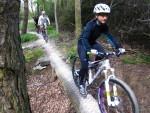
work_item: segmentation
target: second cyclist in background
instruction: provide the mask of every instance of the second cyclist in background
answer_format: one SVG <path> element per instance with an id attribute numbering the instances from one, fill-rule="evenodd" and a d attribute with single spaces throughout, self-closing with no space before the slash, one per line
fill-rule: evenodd
<path id="1" fill-rule="evenodd" d="M 46 41 L 48 40 L 47 31 L 47 26 L 50 25 L 50 21 L 48 17 L 45 13 L 45 11 L 42 11 L 40 17 L 39 15 L 38 24 L 40 28 L 39 33 L 41 33 L 43 36 Z M 46 38 L 47 39 L 45 39 L 45 38 Z"/>
<path id="2" fill-rule="evenodd" d="M 124 50 L 121 45 L 109 32 L 108 27 L 106 23 L 109 15 L 110 13 L 110 7 L 108 5 L 101 3 L 96 5 L 95 6 L 93 12 L 95 14 L 95 18 L 87 23 L 81 34 L 81 35 L 78 41 L 78 52 L 81 63 L 81 68 L 79 73 L 80 83 L 79 89 L 81 94 L 83 95 L 86 94 L 85 83 L 85 76 L 88 76 L 88 57 L 87 53 L 91 51 L 91 49 L 94 49 L 98 51 L 96 52 L 100 52 L 105 53 L 105 52 L 101 44 L 96 41 L 102 33 L 103 34 L 108 38 L 108 39 L 110 43 L 116 49 L 121 53 L 125 52 L 125 48 Z M 100 60 L 102 58 L 101 56 Z"/>

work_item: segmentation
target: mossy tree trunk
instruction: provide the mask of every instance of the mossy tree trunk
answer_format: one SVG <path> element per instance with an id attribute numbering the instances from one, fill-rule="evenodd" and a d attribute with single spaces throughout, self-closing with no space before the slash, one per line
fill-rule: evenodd
<path id="1" fill-rule="evenodd" d="M 24 34 L 27 33 L 27 29 L 28 21 L 29 9 L 28 4 L 28 0 L 24 0 L 24 15 L 22 28 L 22 32 L 20 33 Z"/>
<path id="2" fill-rule="evenodd" d="M 0 48 L 0 113 L 31 113 L 30 108 L 29 100 L 27 92 L 26 82 L 25 71 L 25 65 L 23 53 L 21 47 L 19 31 L 19 15 L 20 1 L 18 0 L 0 0 Z"/>

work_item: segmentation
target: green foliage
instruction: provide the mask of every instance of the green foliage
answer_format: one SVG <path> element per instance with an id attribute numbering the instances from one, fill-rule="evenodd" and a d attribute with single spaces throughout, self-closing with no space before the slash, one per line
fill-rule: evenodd
<path id="1" fill-rule="evenodd" d="M 61 0 L 60 2 L 62 3 L 58 3 L 57 10 L 58 14 L 57 12 L 58 15 L 56 15 L 60 18 L 58 18 L 59 26 L 60 28 L 64 30 L 64 29 L 67 30 L 71 31 L 75 29 L 74 28 L 75 23 L 74 25 L 75 21 L 75 5 L 74 1 L 70 0 L 66 1 L 67 0 Z"/>
<path id="2" fill-rule="evenodd" d="M 147 55 L 143 53 L 137 53 L 137 54 L 129 56 L 124 56 L 122 59 L 123 63 L 128 64 L 150 64 L 150 55 Z"/>
<path id="3" fill-rule="evenodd" d="M 39 58 L 43 56 L 44 55 L 44 51 L 40 48 L 38 48 L 31 50 L 32 49 L 28 49 L 24 51 L 25 59 L 28 63 L 29 62 Z"/>
<path id="4" fill-rule="evenodd" d="M 28 22 L 27 30 L 28 29 L 30 31 L 35 31 L 35 26 L 34 22 Z M 19 25 L 20 29 L 22 29 L 23 25 L 21 21 Z"/>
<path id="5" fill-rule="evenodd" d="M 67 54 L 67 59 L 70 61 L 74 60 L 72 59 L 76 57 L 77 53 L 76 49 L 77 51 L 76 46 L 72 46 L 72 47 L 68 49 Z"/>
<path id="6" fill-rule="evenodd" d="M 59 33 L 56 31 L 54 27 L 50 26 L 47 28 L 48 36 L 51 38 L 57 39 L 59 37 Z"/>
<path id="7" fill-rule="evenodd" d="M 45 7 L 46 5 L 45 9 L 46 13 L 50 19 L 51 22 L 54 22 L 54 4 L 52 0 L 47 0 L 49 1 L 46 1 Z"/>
<path id="8" fill-rule="evenodd" d="M 25 34 L 21 35 L 21 41 L 22 43 L 32 41 L 37 40 L 37 36 L 34 34 L 26 33 L 28 34 Z"/>
<path id="9" fill-rule="evenodd" d="M 31 31 L 35 31 L 35 26 L 34 22 L 28 22 L 28 30 Z"/>

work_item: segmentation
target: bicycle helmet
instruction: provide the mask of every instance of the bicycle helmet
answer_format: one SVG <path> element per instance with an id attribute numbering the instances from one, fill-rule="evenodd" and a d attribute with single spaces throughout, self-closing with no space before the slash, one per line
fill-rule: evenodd
<path id="1" fill-rule="evenodd" d="M 45 14 L 45 11 L 40 12 L 43 14 Z"/>
<path id="2" fill-rule="evenodd" d="M 108 5 L 101 3 L 97 4 L 96 4 L 94 8 L 93 13 L 97 14 L 100 13 L 110 13 L 110 7 Z"/>

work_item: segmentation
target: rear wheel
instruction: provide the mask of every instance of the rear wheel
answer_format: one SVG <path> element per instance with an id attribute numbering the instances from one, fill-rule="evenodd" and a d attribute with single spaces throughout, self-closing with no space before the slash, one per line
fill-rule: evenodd
<path id="1" fill-rule="evenodd" d="M 118 79 L 110 79 L 109 83 L 110 91 L 110 96 L 112 101 L 116 99 L 117 99 L 119 103 L 117 105 L 113 106 L 108 106 L 107 101 L 105 85 L 105 84 L 104 80 L 100 85 L 99 89 L 98 90 L 98 100 L 100 111 L 103 113 L 139 113 L 139 109 L 136 97 L 135 96 L 135 95 L 129 86 L 124 82 Z M 113 85 L 116 85 L 117 89 L 117 96 L 114 96 L 113 87 L 112 89 Z"/>

